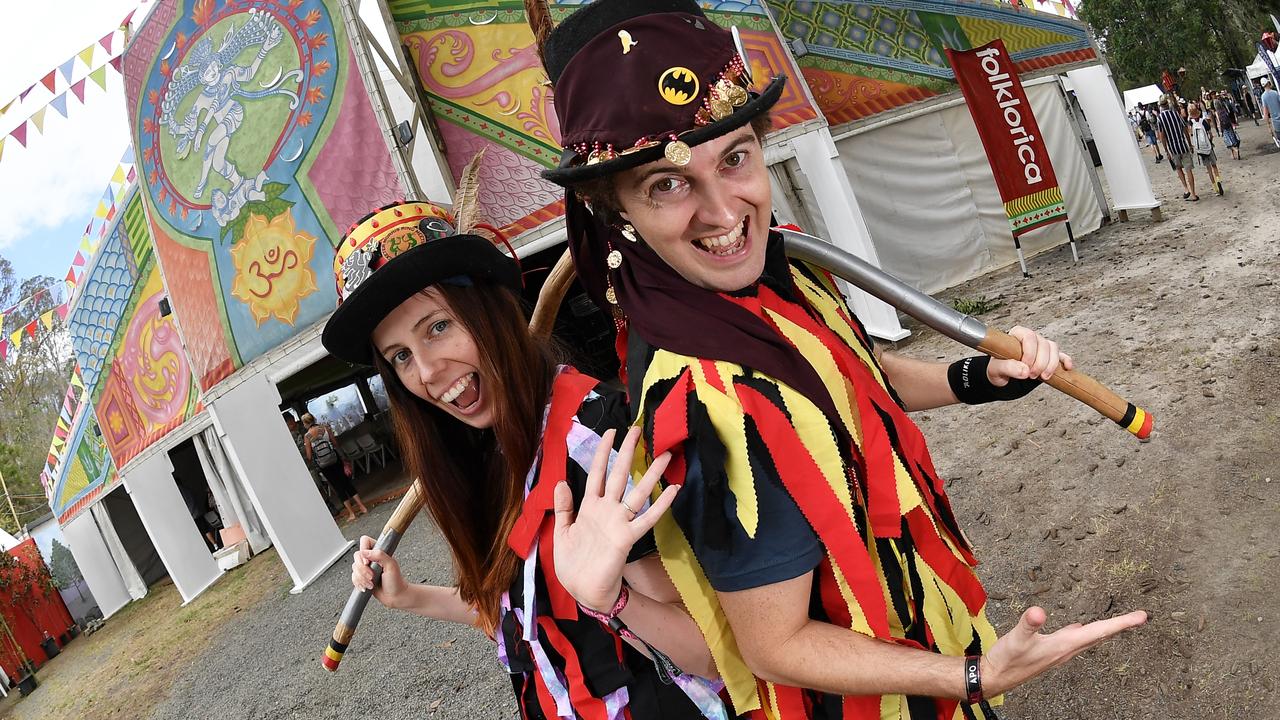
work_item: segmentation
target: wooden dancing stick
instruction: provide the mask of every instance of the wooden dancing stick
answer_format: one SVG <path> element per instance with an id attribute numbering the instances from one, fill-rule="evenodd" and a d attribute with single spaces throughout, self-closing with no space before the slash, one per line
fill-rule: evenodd
<path id="1" fill-rule="evenodd" d="M 530 321 L 530 332 L 541 339 L 551 335 L 558 308 L 575 277 L 571 254 L 567 248 L 551 271 L 541 290 Z M 368 590 L 353 587 L 332 636 L 322 656 L 322 664 L 328 671 L 336 671 L 351 641 L 372 593 Z M 425 492 L 422 479 L 417 477 L 385 525 L 374 547 L 390 555 L 394 553 L 408 526 L 424 506 Z M 382 566 L 374 561 L 371 565 L 374 587 L 379 584 L 382 572 Z"/>
<path id="2" fill-rule="evenodd" d="M 989 327 L 977 319 L 959 312 L 916 290 L 879 269 L 819 238 L 784 228 L 782 232 L 789 256 L 818 265 L 949 337 L 998 359 L 1020 359 L 1022 354 L 1020 341 L 1003 332 Z M 1147 440 L 1153 430 L 1154 418 L 1150 413 L 1122 398 L 1085 373 L 1059 367 L 1045 383 L 1082 402 L 1127 430 L 1141 440 Z"/>

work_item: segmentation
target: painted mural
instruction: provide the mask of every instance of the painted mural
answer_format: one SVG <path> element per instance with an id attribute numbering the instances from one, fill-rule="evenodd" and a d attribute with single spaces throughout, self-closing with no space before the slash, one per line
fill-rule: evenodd
<path id="1" fill-rule="evenodd" d="M 818 105 L 833 127 L 940 95 L 959 92 L 943 49 L 966 50 L 1002 38 L 1021 75 L 1049 69 L 1060 72 L 1078 65 L 1099 61 L 1083 23 L 1019 6 L 982 0 L 959 2 L 948 0 L 829 0 L 818 2 L 795 0 L 769 0 L 782 36 L 804 48 L 797 61 Z"/>
<path id="2" fill-rule="evenodd" d="M 102 443 L 117 467 L 123 467 L 138 453 L 192 416 L 198 408 L 198 391 L 172 315 L 165 313 L 160 304 L 166 295 L 144 211 L 142 194 L 135 189 L 124 199 L 124 209 L 101 246 L 82 283 L 82 289 L 69 318 L 73 346 L 88 402 L 92 404 L 96 422 L 85 421 L 89 431 L 81 430 L 81 438 Z M 82 450 L 68 444 L 68 458 L 89 459 Z M 72 472 L 74 463 L 64 460 L 61 476 Z M 106 477 L 85 471 L 85 478 Z M 66 488 L 74 487 L 75 480 L 67 480 Z M 66 492 L 55 493 L 55 503 Z"/>
<path id="3" fill-rule="evenodd" d="M 404 196 L 353 56 L 336 0 L 174 0 L 160 3 L 138 31 L 125 54 L 124 69 L 130 119 L 139 156 L 140 181 L 148 222 L 199 385 L 207 390 L 242 366 L 324 317 L 337 303 L 331 273 L 335 244 L 350 225 L 372 209 Z M 164 403 L 146 411 L 161 416 L 173 409 Z M 152 343 L 166 341 L 144 329 L 138 330 Z"/>
<path id="4" fill-rule="evenodd" d="M 49 495 L 51 508 L 59 524 L 65 524 L 89 506 L 92 502 L 111 490 L 119 479 L 91 404 L 82 401 L 77 408 L 67 446 L 67 451 L 60 461 Z"/>
<path id="5" fill-rule="evenodd" d="M 558 164 L 560 155 L 559 130 L 551 93 L 519 0 L 388 0 L 396 27 L 416 67 L 443 139 L 450 171 L 456 181 L 467 163 L 482 149 L 485 153 L 480 166 L 480 203 L 486 216 L 511 237 L 561 215 L 563 190 L 539 178 L 540 169 Z M 766 78 L 778 74 L 797 75 L 760 1 L 701 3 L 719 24 L 739 26 L 755 78 Z M 799 86 L 790 84 L 773 112 L 776 130 L 818 117 Z M 552 17 L 558 21 L 586 0 L 551 3 Z"/>

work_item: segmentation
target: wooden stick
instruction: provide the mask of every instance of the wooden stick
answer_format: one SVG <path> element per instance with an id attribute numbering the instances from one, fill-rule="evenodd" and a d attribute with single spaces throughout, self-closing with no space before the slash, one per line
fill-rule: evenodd
<path id="1" fill-rule="evenodd" d="M 541 290 L 530 321 L 530 332 L 542 339 L 551 335 L 559 306 L 576 276 L 570 252 L 566 249 L 553 268 Z M 372 593 L 368 590 L 353 587 L 322 658 L 322 666 L 331 671 L 336 671 L 351 641 Z M 374 547 L 392 555 L 406 529 L 425 504 L 425 488 L 421 478 L 416 478 L 384 527 Z M 371 563 L 375 588 L 379 583 L 383 568 L 377 563 Z"/>

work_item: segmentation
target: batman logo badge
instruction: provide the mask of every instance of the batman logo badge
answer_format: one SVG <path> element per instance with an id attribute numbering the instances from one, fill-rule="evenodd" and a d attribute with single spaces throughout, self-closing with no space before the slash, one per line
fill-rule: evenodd
<path id="1" fill-rule="evenodd" d="M 668 103 L 679 106 L 686 105 L 698 97 L 700 86 L 697 76 L 688 68 L 676 66 L 668 69 L 659 77 L 658 90 L 661 98 Z"/>

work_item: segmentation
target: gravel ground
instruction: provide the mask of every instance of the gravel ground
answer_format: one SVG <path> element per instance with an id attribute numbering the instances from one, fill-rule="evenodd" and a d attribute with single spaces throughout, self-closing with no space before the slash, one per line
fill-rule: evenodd
<path id="1" fill-rule="evenodd" d="M 351 588 L 349 559 L 337 563 L 301 594 L 289 595 L 290 582 L 281 565 L 279 592 L 270 593 L 259 606 L 246 609 L 209 648 L 193 649 L 190 668 L 173 687 L 168 699 L 153 710 L 151 720 L 202 718 L 266 719 L 372 717 L 388 720 L 428 717 L 454 720 L 516 717 L 508 678 L 498 663 L 493 645 L 481 632 L 388 610 L 372 599 L 353 641 L 336 674 L 323 669 L 319 660 Z M 407 576 L 415 581 L 444 584 L 452 578 L 448 554 L 436 529 L 422 519 L 411 527 L 396 553 Z M 364 534 L 376 537 L 396 506 L 394 502 L 382 504 L 342 531 L 352 541 Z"/>

